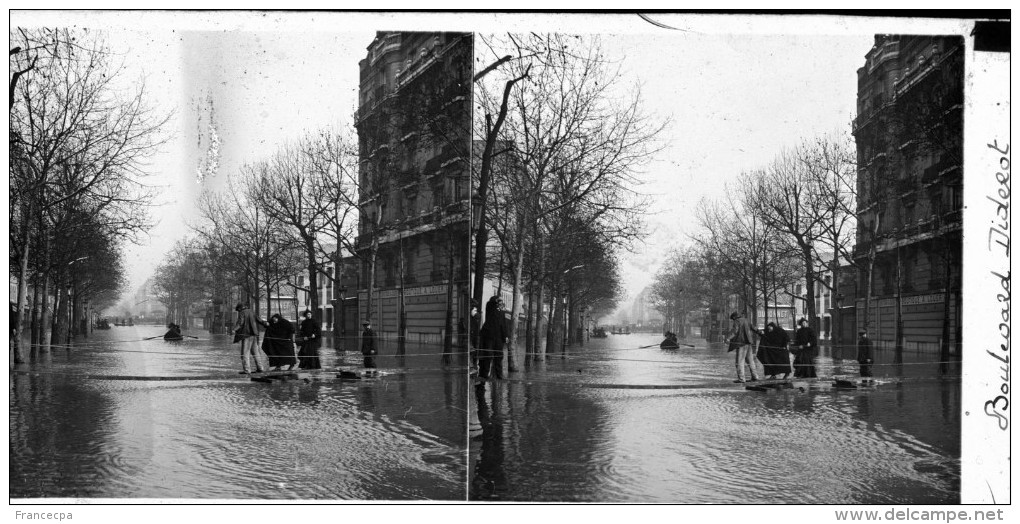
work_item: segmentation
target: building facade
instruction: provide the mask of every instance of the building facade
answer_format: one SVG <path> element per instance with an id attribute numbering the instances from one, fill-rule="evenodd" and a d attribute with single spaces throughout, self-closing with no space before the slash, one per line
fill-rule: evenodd
<path id="1" fill-rule="evenodd" d="M 872 339 L 879 347 L 901 347 L 906 350 L 959 352 L 961 333 L 962 159 L 964 46 L 961 37 L 876 35 L 874 47 L 867 53 L 865 65 L 858 70 L 858 116 L 853 125 L 858 161 L 858 224 L 855 260 L 858 271 L 856 318 L 858 328 L 867 328 Z"/>
<path id="2" fill-rule="evenodd" d="M 469 181 L 472 50 L 472 34 L 442 33 L 380 32 L 368 47 L 367 57 L 360 61 L 360 106 L 355 116 L 359 147 L 359 226 L 354 255 L 346 261 L 358 266 L 357 274 L 345 276 L 341 284 L 356 300 L 358 318 L 372 321 L 374 330 L 381 339 L 403 336 L 408 342 L 441 343 L 448 332 L 459 345 L 466 341 L 465 326 L 468 305 Z"/>

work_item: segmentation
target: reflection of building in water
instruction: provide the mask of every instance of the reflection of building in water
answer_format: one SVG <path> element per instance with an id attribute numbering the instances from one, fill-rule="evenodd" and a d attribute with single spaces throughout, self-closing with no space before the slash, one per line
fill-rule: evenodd
<path id="1" fill-rule="evenodd" d="M 359 269 L 341 283 L 356 300 L 348 304 L 355 325 L 361 318 L 372 318 L 375 333 L 384 339 L 403 333 L 409 342 L 441 343 L 449 329 L 455 343 L 466 328 L 467 296 L 468 217 L 472 36 L 460 33 L 379 33 L 368 47 L 368 54 L 360 63 L 360 105 L 356 115 L 359 144 L 359 227 L 354 256 L 346 260 Z"/>
<path id="2" fill-rule="evenodd" d="M 868 325 L 877 346 L 892 346 L 901 341 L 905 349 L 937 351 L 945 340 L 947 349 L 958 351 L 961 333 L 961 256 L 962 194 L 963 40 L 959 37 L 876 35 L 874 47 L 867 53 L 865 65 L 858 70 L 858 116 L 853 122 L 858 158 L 858 223 L 855 259 L 858 269 L 858 295 L 852 313 L 859 328 Z M 872 300 L 866 303 L 869 280 Z M 865 323 L 865 308 L 870 318 Z"/>

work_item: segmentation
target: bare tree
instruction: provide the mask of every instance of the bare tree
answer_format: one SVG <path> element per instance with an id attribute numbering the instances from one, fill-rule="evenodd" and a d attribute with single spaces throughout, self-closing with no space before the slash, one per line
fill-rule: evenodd
<path id="1" fill-rule="evenodd" d="M 146 160 L 163 142 L 159 132 L 169 117 L 157 114 L 147 106 L 144 82 L 131 89 L 118 89 L 115 80 L 123 75 L 123 70 L 112 63 L 113 54 L 99 36 L 69 30 L 15 30 L 11 32 L 11 53 L 10 176 L 13 189 L 10 205 L 20 211 L 12 213 L 11 250 L 18 258 L 19 306 L 25 303 L 33 235 L 42 238 L 40 268 L 49 266 L 49 215 L 55 207 L 81 204 L 101 209 L 103 215 L 121 224 L 112 231 L 133 239 L 148 227 L 143 210 L 152 196 L 142 181 L 146 173 Z M 13 345 L 16 363 L 22 361 L 18 343 Z M 43 295 L 48 294 L 48 275 L 43 280 Z M 15 338 L 20 341 L 22 322 L 18 322 Z"/>
<path id="2" fill-rule="evenodd" d="M 485 112 L 505 116 L 497 139 L 489 140 L 496 123 L 492 122 L 479 132 L 488 139 L 481 162 L 491 161 L 501 148 L 513 155 L 516 168 L 504 170 L 501 182 L 517 194 L 497 191 L 485 196 L 486 205 L 499 209 L 514 220 L 501 222 L 514 229 L 497 234 L 504 239 L 514 238 L 515 252 L 508 252 L 512 275 L 511 340 L 508 364 L 515 371 L 516 324 L 519 317 L 526 245 L 530 245 L 540 267 L 531 273 L 541 282 L 558 270 L 543 266 L 549 253 L 548 237 L 567 238 L 570 232 L 558 228 L 575 220 L 594 222 L 608 245 L 636 237 L 640 227 L 636 172 L 660 147 L 655 140 L 667 123 L 653 120 L 641 111 L 640 89 L 622 95 L 618 69 L 604 58 L 598 38 L 530 34 L 525 36 L 511 35 L 502 40 L 489 42 L 492 49 L 507 49 L 493 54 L 514 57 L 488 75 L 491 82 L 503 88 L 494 90 L 482 84 L 480 100 Z M 542 302 L 544 285 L 540 283 L 537 302 Z M 476 279 L 484 266 L 476 263 Z M 498 223 L 487 213 L 487 223 Z M 485 245 L 477 242 L 476 249 L 483 250 Z"/>

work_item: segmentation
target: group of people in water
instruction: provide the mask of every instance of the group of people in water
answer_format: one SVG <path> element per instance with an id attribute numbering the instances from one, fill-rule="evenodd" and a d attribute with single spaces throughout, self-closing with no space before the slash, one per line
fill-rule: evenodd
<path id="1" fill-rule="evenodd" d="M 736 351 L 735 360 L 737 378 L 733 381 L 739 383 L 746 382 L 744 372 L 745 363 L 750 371 L 750 382 L 759 380 L 755 360 L 761 362 L 765 376 L 769 379 L 788 379 L 792 374 L 794 378 L 817 378 L 814 360 L 818 355 L 818 337 L 806 318 L 801 318 L 792 342 L 786 330 L 775 322 L 768 322 L 763 330 L 753 329 L 748 321 L 741 313 L 733 312 L 730 317 L 734 325 L 729 344 L 729 351 Z M 859 334 L 858 347 L 858 359 L 861 377 L 872 377 L 873 354 L 871 343 L 865 330 L 861 330 Z M 752 354 L 754 337 L 758 339 L 757 351 Z M 795 356 L 791 363 L 790 357 L 791 353 Z"/>
<path id="2" fill-rule="evenodd" d="M 234 343 L 241 343 L 242 374 L 250 374 L 249 355 L 254 362 L 256 373 L 265 372 L 257 356 L 256 347 L 259 343 L 259 326 L 265 329 L 261 344 L 261 348 L 268 358 L 268 365 L 271 371 L 278 371 L 287 365 L 287 370 L 302 369 L 322 369 L 319 351 L 321 344 L 321 325 L 314 317 L 311 311 L 307 310 L 303 313 L 303 319 L 297 328 L 288 320 L 278 313 L 271 316 L 268 321 L 262 321 L 246 304 L 240 303 L 234 308 L 238 315 L 234 331 Z"/>
<path id="3" fill-rule="evenodd" d="M 258 358 L 256 349 L 259 344 L 259 326 L 265 329 L 261 344 L 261 348 L 268 358 L 268 366 L 270 371 L 292 370 L 299 369 L 305 370 L 322 369 L 322 360 L 320 355 L 322 332 L 320 323 L 308 309 L 302 313 L 303 319 L 297 327 L 279 313 L 272 315 L 267 322 L 257 317 L 247 304 L 238 303 L 235 308 L 237 319 L 234 328 L 234 343 L 241 343 L 242 374 L 251 374 L 250 361 L 254 361 L 256 374 L 265 372 Z M 375 374 L 377 349 L 375 342 L 375 335 L 368 320 L 362 323 L 361 349 L 367 374 Z"/>

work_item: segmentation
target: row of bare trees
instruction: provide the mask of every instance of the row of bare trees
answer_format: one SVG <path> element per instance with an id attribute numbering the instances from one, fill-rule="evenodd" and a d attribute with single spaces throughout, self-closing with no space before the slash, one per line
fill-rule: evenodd
<path id="1" fill-rule="evenodd" d="M 348 138 L 337 132 L 323 130 L 281 147 L 266 158 L 245 164 L 235 173 L 228 174 L 224 190 L 205 190 L 198 200 L 199 220 L 191 226 L 193 236 L 180 242 L 165 257 L 154 278 L 156 295 L 167 306 L 170 319 L 186 323 L 186 312 L 197 303 L 209 300 L 228 302 L 234 296 L 253 305 L 257 314 L 289 313 L 278 300 L 280 311 L 272 311 L 273 297 L 307 292 L 312 313 L 320 322 L 321 278 L 326 278 L 331 286 L 339 277 L 340 261 L 342 250 L 350 247 L 355 237 L 357 156 Z M 308 281 L 297 282 L 298 274 L 308 275 Z"/>
<path id="2" fill-rule="evenodd" d="M 13 349 L 15 363 L 23 360 L 22 336 L 26 324 L 30 326 L 32 346 L 64 342 L 73 333 L 81 333 L 86 303 L 98 309 L 113 304 L 124 278 L 119 244 L 125 240 L 137 240 L 151 225 L 146 211 L 154 196 L 145 182 L 148 160 L 165 139 L 160 132 L 169 118 L 148 105 L 144 81 L 129 83 L 115 53 L 101 35 L 82 30 L 13 28 L 10 32 L 9 132 L 10 168 L 9 217 L 10 267 L 18 286 Z"/>
<path id="3" fill-rule="evenodd" d="M 816 286 L 825 286 L 834 297 L 838 292 L 840 269 L 854 263 L 853 251 L 856 228 L 856 149 L 848 133 L 837 132 L 808 140 L 782 152 L 765 167 L 742 174 L 735 183 L 727 185 L 725 198 L 718 200 L 703 199 L 696 210 L 700 231 L 692 236 L 690 245 L 674 251 L 657 274 L 653 288 L 654 303 L 672 325 L 682 324 L 684 315 L 708 306 L 726 307 L 728 297 L 736 296 L 755 323 L 760 309 L 769 321 L 771 306 L 791 300 L 803 300 L 809 322 L 818 330 L 815 297 Z M 804 283 L 804 293 L 796 293 L 796 283 Z"/>
<path id="4" fill-rule="evenodd" d="M 597 37 L 564 35 L 512 34 L 481 37 L 482 54 L 494 61 L 476 76 L 476 102 L 485 118 L 476 118 L 476 134 L 482 142 L 474 183 L 484 207 L 476 237 L 474 300 L 483 303 L 481 280 L 487 274 L 512 291 L 509 367 L 514 372 L 518 359 L 518 320 L 525 319 L 525 358 L 542 358 L 543 305 L 547 303 L 550 315 L 545 324 L 546 353 L 562 338 L 573 339 L 576 334 L 555 333 L 555 326 L 580 325 L 583 311 L 597 316 L 613 309 L 620 290 L 616 250 L 627 247 L 642 235 L 644 199 L 636 190 L 641 183 L 635 175 L 662 146 L 656 139 L 667 124 L 643 113 L 639 86 L 622 86 L 619 69 L 605 54 Z M 527 294 L 527 311 L 523 311 L 522 297 Z M 496 237 L 494 245 L 489 245 L 489 233 Z"/>

